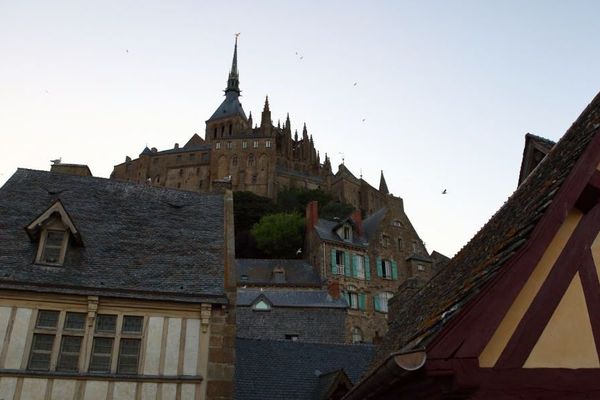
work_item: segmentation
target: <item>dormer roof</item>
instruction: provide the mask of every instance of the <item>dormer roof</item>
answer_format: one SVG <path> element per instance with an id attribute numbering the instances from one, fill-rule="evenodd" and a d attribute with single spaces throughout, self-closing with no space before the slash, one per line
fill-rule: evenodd
<path id="1" fill-rule="evenodd" d="M 41 231 L 48 223 L 57 219 L 58 218 L 70 233 L 72 238 L 76 241 L 77 244 L 82 245 L 83 243 L 81 236 L 72 219 L 67 212 L 60 200 L 56 200 L 55 202 L 24 228 L 32 241 L 35 241 L 39 239 Z"/>

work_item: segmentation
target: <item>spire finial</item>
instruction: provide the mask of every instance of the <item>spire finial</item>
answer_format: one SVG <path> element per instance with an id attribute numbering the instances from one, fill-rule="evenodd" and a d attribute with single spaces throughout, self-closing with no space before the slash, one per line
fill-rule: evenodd
<path id="1" fill-rule="evenodd" d="M 241 33 L 235 33 L 235 40 L 234 51 L 231 69 L 229 75 L 228 79 L 227 86 L 225 93 L 234 92 L 239 95 L 241 91 L 240 92 L 239 85 L 239 74 L 237 64 L 237 45 L 238 37 Z"/>
<path id="2" fill-rule="evenodd" d="M 268 94 L 266 97 L 264 108 L 264 111 L 270 111 L 268 98 Z"/>

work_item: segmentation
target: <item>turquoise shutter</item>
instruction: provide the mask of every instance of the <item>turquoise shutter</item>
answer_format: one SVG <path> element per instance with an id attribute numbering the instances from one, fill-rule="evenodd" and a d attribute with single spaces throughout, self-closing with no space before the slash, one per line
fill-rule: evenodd
<path id="1" fill-rule="evenodd" d="M 373 296 L 374 307 L 375 311 L 381 311 L 379 295 L 374 295 L 376 296 Z"/>
<path id="2" fill-rule="evenodd" d="M 365 256 L 364 259 L 365 276 L 366 280 L 370 280 L 371 278 L 369 260 L 369 256 Z"/>
<path id="3" fill-rule="evenodd" d="M 358 257 L 356 254 L 352 254 L 352 275 L 354 278 L 358 278 Z"/>
<path id="4" fill-rule="evenodd" d="M 338 272 L 338 270 L 336 262 L 336 253 L 335 249 L 331 249 L 331 270 L 332 274 L 337 274 Z"/>
<path id="5" fill-rule="evenodd" d="M 395 261 L 391 261 L 392 267 L 391 265 L 392 273 L 392 278 L 393 280 L 397 280 L 398 279 L 398 275 L 397 264 Z"/>
<path id="6" fill-rule="evenodd" d="M 366 308 L 366 295 L 363 293 L 359 293 L 358 295 L 359 305 L 359 309 L 364 311 Z"/>
<path id="7" fill-rule="evenodd" d="M 349 253 L 348 252 L 344 252 L 344 258 L 345 276 L 350 276 L 352 275 L 352 271 L 351 269 Z"/>
<path id="8" fill-rule="evenodd" d="M 376 259 L 376 263 L 377 275 L 378 277 L 382 277 L 383 276 L 382 269 L 382 261 L 380 257 L 377 257 Z"/>

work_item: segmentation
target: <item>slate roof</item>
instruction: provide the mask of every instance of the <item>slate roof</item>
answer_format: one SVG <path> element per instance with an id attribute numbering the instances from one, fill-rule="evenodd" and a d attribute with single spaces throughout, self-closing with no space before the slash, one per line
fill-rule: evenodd
<path id="1" fill-rule="evenodd" d="M 505 264 L 527 241 L 538 222 L 551 203 L 556 194 L 600 125 L 600 94 L 591 103 L 539 165 L 485 225 L 457 255 L 440 272 L 412 297 L 401 302 L 399 311 L 390 322 L 390 329 L 377 353 L 376 359 L 379 363 L 392 351 L 405 351 L 426 346 L 436 335 L 491 279 L 495 277 Z"/>
<path id="2" fill-rule="evenodd" d="M 321 279 L 312 266 L 303 260 L 283 259 L 236 259 L 236 266 L 237 282 L 240 284 L 257 285 L 298 286 L 311 286 L 320 287 L 322 283 Z M 284 269 L 285 273 L 285 283 L 275 283 L 273 276 L 273 268 L 280 267 Z"/>
<path id="3" fill-rule="evenodd" d="M 203 301 L 225 302 L 223 285 L 224 251 L 224 203 L 222 195 L 210 195 L 115 181 L 101 178 L 86 177 L 23 169 L 19 169 L 0 190 L 0 288 L 19 288 L 48 292 L 109 294 L 128 297 L 175 299 L 193 302 Z M 60 201 L 80 232 L 84 247 L 70 245 L 63 267 L 52 267 L 33 264 L 38 243 L 30 240 L 24 228 L 56 201 Z"/>
<path id="4" fill-rule="evenodd" d="M 247 118 L 238 97 L 238 93 L 231 91 L 226 94 L 225 99 L 213 114 L 206 122 L 213 120 L 232 116 L 239 115 L 245 120 L 247 120 Z"/>
<path id="5" fill-rule="evenodd" d="M 249 306 L 259 297 L 264 296 L 274 307 L 290 307 L 313 308 L 348 308 L 347 302 L 342 298 L 334 300 L 325 290 L 267 290 L 238 288 L 236 306 Z"/>
<path id="6" fill-rule="evenodd" d="M 349 245 L 361 247 L 368 247 L 368 243 L 364 235 L 360 236 L 356 235 L 356 232 L 353 232 L 352 239 L 351 241 L 344 240 L 340 237 L 339 237 L 335 231 L 340 225 L 342 221 L 333 221 L 325 219 L 319 218 L 317 222 L 314 227 L 317 234 L 321 239 L 333 242 L 337 242 L 341 244 Z"/>
<path id="7" fill-rule="evenodd" d="M 235 396 L 236 400 L 301 400 L 315 399 L 320 393 L 319 376 L 342 368 L 354 384 L 361 376 L 365 372 L 373 354 L 374 345 L 355 345 L 321 344 L 286 341 L 273 341 L 236 338 Z"/>
<path id="8" fill-rule="evenodd" d="M 207 151 L 211 150 L 211 144 L 193 144 L 186 147 L 182 147 L 169 149 L 155 152 L 146 147 L 144 149 L 140 155 L 152 155 L 150 156 L 159 155 L 171 154 L 182 153 L 186 153 L 196 151 Z"/>

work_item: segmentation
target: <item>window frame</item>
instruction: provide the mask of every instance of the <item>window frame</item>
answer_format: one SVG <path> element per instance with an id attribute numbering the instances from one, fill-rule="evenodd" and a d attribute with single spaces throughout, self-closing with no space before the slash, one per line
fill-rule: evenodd
<path id="1" fill-rule="evenodd" d="M 54 266 L 63 266 L 69 242 L 69 232 L 62 222 L 54 221 L 42 230 L 35 261 L 36 264 Z M 48 235 L 51 233 L 60 233 L 63 235 L 60 246 L 50 246 L 50 248 L 59 249 L 59 256 L 57 262 L 50 262 L 43 259 L 48 245 Z"/>
<path id="2" fill-rule="evenodd" d="M 336 249 L 335 252 L 336 259 L 337 273 L 339 275 L 344 275 L 346 266 L 345 265 L 345 252 L 341 250 Z M 341 259 L 341 264 L 339 261 L 338 263 L 338 258 Z"/>
<path id="3" fill-rule="evenodd" d="M 392 261 L 388 259 L 381 259 L 381 266 L 382 278 L 385 279 L 391 280 L 393 279 L 392 268 Z"/>

